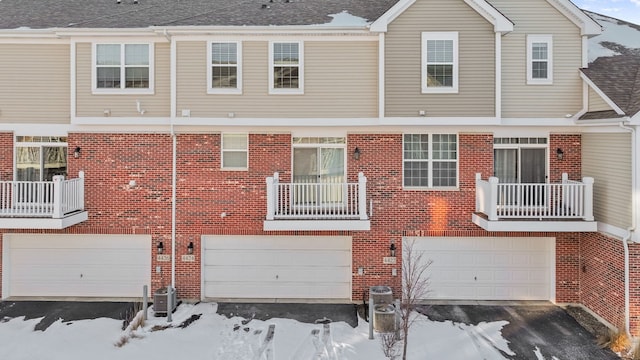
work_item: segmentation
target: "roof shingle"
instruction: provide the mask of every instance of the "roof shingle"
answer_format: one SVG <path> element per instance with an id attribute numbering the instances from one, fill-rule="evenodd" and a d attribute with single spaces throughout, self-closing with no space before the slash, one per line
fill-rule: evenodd
<path id="1" fill-rule="evenodd" d="M 640 56 L 628 55 L 617 55 L 619 56 L 601 57 L 589 64 L 589 68 L 581 69 L 584 74 L 620 108 L 627 116 L 633 116 L 640 112 Z"/>
<path id="2" fill-rule="evenodd" d="M 331 22 L 330 14 L 337 14 L 345 11 L 352 15 L 365 19 L 370 22 L 375 21 L 399 0 L 140 0 L 135 5 L 133 0 L 122 0 L 120 4 L 113 0 L 0 0 L 0 29 L 28 28 L 33 29 L 60 28 L 145 28 L 151 26 L 250 26 L 291 25 L 295 26 L 325 24 Z"/>

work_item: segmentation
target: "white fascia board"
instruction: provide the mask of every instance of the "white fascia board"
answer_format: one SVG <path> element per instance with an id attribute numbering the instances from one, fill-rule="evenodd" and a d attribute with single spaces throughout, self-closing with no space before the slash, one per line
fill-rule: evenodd
<path id="1" fill-rule="evenodd" d="M 630 125 L 640 125 L 640 112 L 639 112 L 632 116 L 631 115 L 630 121 Z"/>
<path id="2" fill-rule="evenodd" d="M 83 211 L 61 219 L 45 218 L 0 218 L 0 226 L 4 229 L 63 229 L 88 220 L 88 211 Z"/>
<path id="3" fill-rule="evenodd" d="M 627 230 L 616 226 L 600 222 L 598 222 L 597 230 L 602 233 L 621 239 L 625 238 L 628 234 Z"/>
<path id="4" fill-rule="evenodd" d="M 150 30 L 160 35 L 168 34 L 174 36 L 186 36 L 201 35 L 206 36 L 219 35 L 223 36 L 236 35 L 252 35 L 271 36 L 281 34 L 285 36 L 290 36 L 294 34 L 334 35 L 351 34 L 369 34 L 368 25 L 348 26 L 316 25 L 302 25 L 300 26 L 175 26 L 151 27 Z"/>
<path id="5" fill-rule="evenodd" d="M 71 119 L 71 124 L 78 125 L 110 125 L 114 126 L 127 125 L 170 125 L 170 117 L 113 117 L 107 116 L 105 117 L 76 117 Z"/>
<path id="6" fill-rule="evenodd" d="M 513 31 L 513 23 L 493 7 L 483 0 L 464 0 L 468 5 L 482 16 L 493 25 L 496 32 L 508 32 Z M 389 24 L 395 20 L 400 15 L 412 5 L 415 3 L 415 0 L 401 0 L 379 18 L 371 24 L 370 29 L 375 32 L 386 32 Z"/>
<path id="7" fill-rule="evenodd" d="M 370 30 L 374 32 L 386 32 L 388 25 L 392 22 L 407 9 L 414 4 L 416 0 L 401 0 L 392 7 L 380 17 L 370 25 Z"/>
<path id="8" fill-rule="evenodd" d="M 317 231 L 331 231 L 335 230 L 350 231 L 369 231 L 371 228 L 370 220 L 271 220 L 263 222 L 263 231 L 290 231 L 294 230 Z"/>
<path id="9" fill-rule="evenodd" d="M 625 115 L 624 111 L 617 106 L 594 82 L 585 74 L 581 70 L 579 73 L 584 82 L 599 95 L 618 115 Z"/>
<path id="10" fill-rule="evenodd" d="M 587 15 L 585 13 L 569 0 L 547 0 L 549 4 L 550 4 L 554 7 L 577 26 L 581 29 L 581 35 L 594 36 L 602 33 L 602 27 L 597 22 Z"/>
<path id="11" fill-rule="evenodd" d="M 514 24 L 494 7 L 490 5 L 484 0 L 464 0 L 467 5 L 469 6 L 482 16 L 494 26 L 494 31 L 502 33 L 511 32 L 513 31 Z"/>
<path id="12" fill-rule="evenodd" d="M 483 217 L 476 214 L 472 214 L 472 222 L 478 226 L 488 231 L 497 232 L 584 232 L 592 232 L 597 231 L 598 225 L 596 221 L 585 221 L 581 220 L 569 221 L 554 221 L 546 220 L 534 221 L 506 220 L 490 221 Z"/>
<path id="13" fill-rule="evenodd" d="M 385 117 L 380 119 L 379 125 L 388 126 L 483 126 L 500 125 L 500 119 L 493 117 Z"/>
<path id="14" fill-rule="evenodd" d="M 500 125 L 507 126 L 519 126 L 538 127 L 542 126 L 547 127 L 576 127 L 573 117 L 569 118 L 564 117 L 562 118 L 503 118 Z"/>

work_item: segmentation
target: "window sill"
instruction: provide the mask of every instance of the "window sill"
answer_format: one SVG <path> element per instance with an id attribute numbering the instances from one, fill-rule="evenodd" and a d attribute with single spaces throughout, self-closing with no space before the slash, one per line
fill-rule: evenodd
<path id="1" fill-rule="evenodd" d="M 92 92 L 93 95 L 153 95 L 155 94 L 153 89 L 93 89 Z"/>
<path id="2" fill-rule="evenodd" d="M 460 191 L 460 187 L 413 187 L 403 186 L 403 191 Z"/>
<path id="3" fill-rule="evenodd" d="M 241 171 L 245 172 L 249 170 L 248 168 L 220 168 L 221 171 Z"/>
<path id="4" fill-rule="evenodd" d="M 270 90 L 269 88 L 269 94 L 272 95 L 303 95 L 305 90 L 301 89 L 275 89 L 271 88 Z"/>
<path id="5" fill-rule="evenodd" d="M 458 89 L 456 88 L 422 88 L 422 94 L 455 94 L 459 93 Z"/>
<path id="6" fill-rule="evenodd" d="M 225 89 L 218 89 L 210 88 L 207 90 L 207 94 L 216 95 L 242 95 L 242 89 L 231 89 L 233 88 Z"/>

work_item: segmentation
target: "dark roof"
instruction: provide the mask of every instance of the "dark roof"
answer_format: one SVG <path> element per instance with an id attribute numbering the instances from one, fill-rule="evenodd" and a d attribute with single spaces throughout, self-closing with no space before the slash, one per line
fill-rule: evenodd
<path id="1" fill-rule="evenodd" d="M 630 55 L 619 55 L 608 57 L 600 57 L 590 64 L 588 68 L 582 69 L 583 73 L 623 111 L 625 115 L 632 116 L 640 112 L 640 56 Z"/>
<path id="2" fill-rule="evenodd" d="M 33 29 L 54 28 L 144 28 L 152 26 L 248 26 L 289 25 L 309 25 L 329 23 L 332 19 L 328 14 L 337 14 L 346 11 L 352 15 L 363 18 L 371 22 L 377 19 L 399 0 L 139 0 L 136 5 L 133 0 L 122 0 L 120 4 L 113 0 L 0 0 L 0 29 L 29 28 Z"/>
<path id="3" fill-rule="evenodd" d="M 614 119 L 624 117 L 624 115 L 619 115 L 616 111 L 612 110 L 606 110 L 602 111 L 594 111 L 588 112 L 582 115 L 579 119 L 580 120 L 595 120 L 610 119 Z"/>

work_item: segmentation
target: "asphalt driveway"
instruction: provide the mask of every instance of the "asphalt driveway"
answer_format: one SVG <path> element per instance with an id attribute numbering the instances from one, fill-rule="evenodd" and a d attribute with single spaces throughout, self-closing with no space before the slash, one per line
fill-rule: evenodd
<path id="1" fill-rule="evenodd" d="M 428 316 L 431 321 L 450 321 L 463 324 L 474 325 L 484 322 L 505 321 L 509 322 L 502 330 L 502 335 L 509 343 L 509 348 L 517 355 L 513 356 L 503 354 L 504 358 L 516 360 L 538 360 L 542 359 L 577 360 L 619 360 L 619 356 L 607 349 L 602 349 L 597 346 L 595 337 L 584 328 L 563 309 L 552 304 L 538 304 L 532 305 L 517 304 L 513 305 L 433 305 L 420 307 L 420 312 Z M 541 358 L 535 354 L 536 349 L 540 352 Z"/>
<path id="2" fill-rule="evenodd" d="M 451 321 L 455 324 L 476 325 L 483 322 L 508 321 L 502 330 L 502 335 L 509 343 L 509 347 L 516 355 L 502 354 L 504 358 L 515 360 L 618 360 L 618 356 L 609 350 L 601 349 L 597 346 L 595 337 L 584 328 L 562 308 L 549 303 L 529 305 L 524 303 L 510 304 L 481 304 L 465 305 L 453 304 L 420 306 L 419 311 L 433 321 Z M 24 316 L 28 319 L 43 318 L 34 330 L 44 330 L 59 318 L 66 322 L 77 320 L 107 317 L 124 321 L 133 314 L 133 303 L 119 302 L 18 301 L 0 302 L 0 320 Z M 229 316 L 238 316 L 263 320 L 271 318 L 288 318 L 311 323 L 324 320 L 333 322 L 342 321 L 356 327 L 358 322 L 357 306 L 352 304 L 339 304 L 227 303 L 219 303 L 217 313 Z"/>

